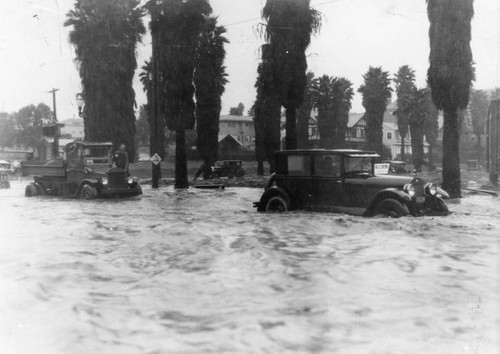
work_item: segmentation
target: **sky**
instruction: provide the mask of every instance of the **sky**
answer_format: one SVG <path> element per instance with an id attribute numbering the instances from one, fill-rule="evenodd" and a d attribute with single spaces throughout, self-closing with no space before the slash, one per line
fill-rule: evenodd
<path id="1" fill-rule="evenodd" d="M 425 0 L 311 0 L 311 6 L 322 13 L 323 22 L 320 32 L 314 36 L 307 52 L 308 60 L 308 69 L 319 76 L 324 74 L 349 78 L 356 92 L 363 81 L 362 77 L 370 66 L 380 66 L 393 76 L 401 65 L 408 65 L 416 71 L 417 86 L 425 86 L 429 52 L 428 23 Z M 57 87 L 57 115 L 59 120 L 78 118 L 78 113 L 75 98 L 82 86 L 74 62 L 74 49 L 68 42 L 69 27 L 64 27 L 67 12 L 73 7 L 74 0 L 0 0 L 0 111 L 13 112 L 27 105 L 42 102 L 52 107 L 52 94 L 47 91 Z M 229 108 L 242 102 L 248 110 L 253 103 L 256 95 L 254 86 L 260 53 L 259 47 L 264 43 L 258 32 L 264 0 L 210 0 L 214 15 L 218 16 L 220 24 L 226 26 L 228 39 L 226 63 L 229 82 L 226 87 L 221 114 L 228 114 Z M 476 71 L 475 89 L 488 89 L 500 86 L 500 0 L 474 0 L 475 15 L 472 24 L 472 48 Z M 139 68 L 149 59 L 151 52 L 151 39 L 147 34 L 137 46 L 137 59 Z M 146 103 L 146 98 L 136 74 L 134 85 L 138 105 Z M 360 95 L 356 93 L 353 102 L 352 112 L 363 112 Z"/>

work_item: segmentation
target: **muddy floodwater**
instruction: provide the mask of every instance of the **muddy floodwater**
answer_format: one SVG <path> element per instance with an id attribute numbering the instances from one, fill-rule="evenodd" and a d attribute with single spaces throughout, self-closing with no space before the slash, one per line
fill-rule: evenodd
<path id="1" fill-rule="evenodd" d="M 24 187 L 27 182 L 13 182 L 11 190 L 0 190 L 0 353 L 121 353 L 356 353 L 500 353 L 500 198 L 486 195 L 468 196 L 449 205 L 453 214 L 446 217 L 387 219 L 369 219 L 345 215 L 298 212 L 268 215 L 257 213 L 251 206 L 260 197 L 261 189 L 229 188 L 224 191 L 197 190 L 177 191 L 170 187 L 154 190 L 146 186 L 142 197 L 127 200 L 79 201 L 46 197 L 24 198 Z"/>

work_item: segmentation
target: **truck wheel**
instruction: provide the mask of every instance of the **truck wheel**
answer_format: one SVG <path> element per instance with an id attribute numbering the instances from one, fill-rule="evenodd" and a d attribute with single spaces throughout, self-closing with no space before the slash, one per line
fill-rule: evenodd
<path id="1" fill-rule="evenodd" d="M 34 196 L 38 195 L 38 191 L 37 187 L 34 183 L 30 183 L 26 186 L 25 191 L 25 197 L 34 197 Z"/>
<path id="2" fill-rule="evenodd" d="M 388 198 L 379 202 L 376 206 L 374 211 L 374 215 L 384 215 L 393 218 L 397 218 L 408 215 L 409 211 L 407 206 L 402 204 L 398 201 L 394 199 Z"/>
<path id="3" fill-rule="evenodd" d="M 265 210 L 267 212 L 284 212 L 289 211 L 289 207 L 287 201 L 280 195 L 276 195 L 269 198 L 266 203 Z"/>
<path id="4" fill-rule="evenodd" d="M 80 199 L 85 200 L 92 200 L 96 198 L 97 196 L 97 190 L 91 185 L 87 184 L 83 186 L 81 191 L 80 194 Z"/>

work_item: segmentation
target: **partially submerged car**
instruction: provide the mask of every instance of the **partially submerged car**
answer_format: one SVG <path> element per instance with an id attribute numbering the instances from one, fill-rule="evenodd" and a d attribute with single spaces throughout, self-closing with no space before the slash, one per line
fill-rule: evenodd
<path id="1" fill-rule="evenodd" d="M 65 158 L 56 159 L 45 162 L 39 162 L 31 161 L 22 163 L 22 176 L 34 175 L 34 181 L 26 186 L 25 196 L 30 197 L 38 195 L 52 195 L 73 197 L 83 199 L 90 199 L 112 197 L 123 197 L 134 196 L 142 194 L 142 189 L 136 177 L 130 176 L 127 170 L 112 166 L 111 157 L 112 144 L 81 141 L 74 141 L 65 146 Z"/>
<path id="2" fill-rule="evenodd" d="M 10 163 L 4 160 L 0 160 L 0 189 L 6 189 L 10 188 L 9 174 L 10 170 Z"/>
<path id="3" fill-rule="evenodd" d="M 231 178 L 235 177 L 240 178 L 245 175 L 245 171 L 242 166 L 242 160 L 224 160 L 216 163 L 216 164 L 213 168 L 212 174 L 213 178 L 227 177 Z"/>
<path id="4" fill-rule="evenodd" d="M 407 176 L 383 175 L 374 175 L 374 164 L 379 155 L 371 151 L 351 150 L 290 150 L 275 152 L 276 172 L 269 177 L 259 202 L 253 204 L 258 211 L 275 212 L 301 209 L 318 211 L 335 212 L 367 216 L 383 215 L 391 217 L 433 215 L 445 215 L 449 213 L 448 208 L 443 199 L 448 197 L 447 193 L 432 183 L 427 183 L 419 177 Z"/>

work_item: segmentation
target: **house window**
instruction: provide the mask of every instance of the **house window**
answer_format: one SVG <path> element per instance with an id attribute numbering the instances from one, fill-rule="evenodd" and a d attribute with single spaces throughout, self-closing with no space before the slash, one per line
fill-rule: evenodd
<path id="1" fill-rule="evenodd" d="M 392 140 L 392 132 L 387 132 L 387 138 L 388 140 Z"/>
<path id="2" fill-rule="evenodd" d="M 236 127 L 236 123 L 234 122 L 229 122 L 228 125 L 230 127 Z"/>

